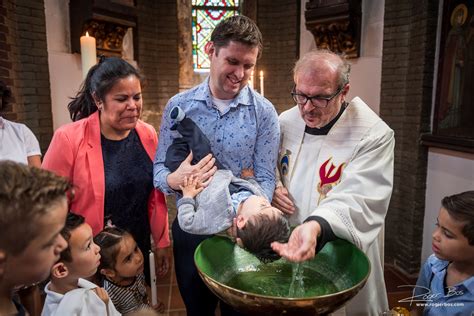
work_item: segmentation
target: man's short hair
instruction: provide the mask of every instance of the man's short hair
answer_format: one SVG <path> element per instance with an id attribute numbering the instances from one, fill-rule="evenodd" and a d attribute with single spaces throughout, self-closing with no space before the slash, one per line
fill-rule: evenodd
<path id="1" fill-rule="evenodd" d="M 71 252 L 70 243 L 71 232 L 83 224 L 84 224 L 85 220 L 83 216 L 69 212 L 68 212 L 66 220 L 65 225 L 61 231 L 61 235 L 66 241 L 68 245 L 66 249 L 61 252 L 59 261 L 64 262 L 72 262 L 73 260 Z"/>
<path id="2" fill-rule="evenodd" d="M 338 80 L 337 85 L 339 88 L 350 82 L 349 81 L 351 66 L 345 57 L 337 54 L 329 50 L 325 49 L 315 49 L 303 55 L 295 64 L 293 69 L 293 73 L 294 77 L 301 71 L 305 71 L 312 68 L 312 66 L 318 63 L 325 61 L 332 65 L 336 69 L 338 76 Z"/>
<path id="3" fill-rule="evenodd" d="M 211 41 L 213 42 L 216 49 L 216 55 L 221 47 L 226 47 L 232 41 L 241 43 L 253 47 L 258 47 L 258 57 L 261 56 L 263 45 L 262 35 L 257 25 L 250 18 L 241 15 L 237 15 L 225 19 L 216 26 L 211 35 Z"/>
<path id="4" fill-rule="evenodd" d="M 267 262 L 279 259 L 280 257 L 271 247 L 271 243 L 275 241 L 283 243 L 288 241 L 290 230 L 288 219 L 282 215 L 278 216 L 265 214 L 258 214 L 253 216 L 248 220 L 243 229 L 237 229 L 237 237 L 240 238 L 245 249 L 252 253 L 262 261 Z"/>
<path id="5" fill-rule="evenodd" d="M 470 245 L 474 245 L 474 191 L 468 191 L 449 196 L 444 197 L 441 202 L 443 207 L 448 211 L 449 215 L 458 221 L 465 222 L 465 225 L 462 230 L 463 235 L 467 238 Z"/>
<path id="6" fill-rule="evenodd" d="M 55 204 L 59 203 L 71 193 L 72 186 L 68 180 L 58 176 L 48 171 L 9 161 L 0 161 L 0 248 L 11 254 L 15 255 L 20 254 L 39 233 L 41 228 L 39 227 L 38 222 L 42 217 L 46 215 Z"/>

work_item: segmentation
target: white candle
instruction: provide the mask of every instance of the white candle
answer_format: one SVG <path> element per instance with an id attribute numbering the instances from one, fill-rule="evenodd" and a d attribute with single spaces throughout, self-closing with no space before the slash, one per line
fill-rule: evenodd
<path id="1" fill-rule="evenodd" d="M 264 74 L 262 70 L 261 69 L 259 78 L 260 80 L 260 93 L 263 97 L 264 95 Z"/>
<path id="2" fill-rule="evenodd" d="M 252 72 L 249 80 L 249 84 L 250 88 L 254 89 L 254 79 L 253 70 Z"/>
<path id="3" fill-rule="evenodd" d="M 150 270 L 151 290 L 151 298 L 152 306 L 156 306 L 158 302 L 157 297 L 157 289 L 156 280 L 155 261 L 154 254 L 150 249 L 149 258 Z"/>
<path id="4" fill-rule="evenodd" d="M 90 68 L 95 65 L 97 61 L 96 50 L 96 38 L 89 36 L 87 31 L 85 36 L 80 37 L 81 51 L 82 68 L 83 78 L 85 79 Z"/>

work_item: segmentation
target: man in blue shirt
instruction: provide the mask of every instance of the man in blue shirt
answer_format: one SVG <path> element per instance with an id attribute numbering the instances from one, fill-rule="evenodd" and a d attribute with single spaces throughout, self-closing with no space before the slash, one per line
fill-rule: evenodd
<path id="1" fill-rule="evenodd" d="M 258 28 L 252 20 L 243 16 L 235 16 L 222 21 L 214 30 L 206 47 L 211 63 L 209 77 L 201 84 L 170 99 L 164 111 L 160 132 L 159 144 L 154 164 L 154 185 L 166 194 L 176 194 L 185 177 L 195 175 L 207 182 L 217 169 L 214 165 L 216 157 L 227 170 L 231 170 L 235 176 L 240 177 L 242 169 L 253 169 L 256 180 L 262 188 L 268 199 L 271 199 L 275 185 L 275 170 L 279 141 L 279 127 L 277 114 L 273 106 L 269 101 L 249 87 L 247 83 L 262 49 L 262 37 Z M 189 315 L 213 315 L 217 304 L 217 298 L 207 288 L 199 277 L 193 261 L 194 250 L 200 242 L 210 236 L 189 234 L 181 230 L 176 219 L 172 225 L 174 259 L 178 285 Z M 192 160 L 192 154 L 173 172 L 164 166 L 167 150 L 175 137 L 179 137 L 178 133 L 170 129 L 172 124 L 169 118 L 169 113 L 174 106 L 179 106 L 200 128 L 208 138 L 215 158 L 209 155 L 197 162 Z M 221 302 L 221 315 L 237 314 Z"/>

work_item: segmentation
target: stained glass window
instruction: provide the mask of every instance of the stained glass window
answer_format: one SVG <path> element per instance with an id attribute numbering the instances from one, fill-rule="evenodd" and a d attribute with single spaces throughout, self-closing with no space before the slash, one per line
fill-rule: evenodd
<path id="1" fill-rule="evenodd" d="M 192 0 L 192 29 L 193 51 L 193 60 L 194 70 L 199 71 L 207 71 L 210 66 L 210 62 L 205 50 L 205 45 L 210 39 L 211 34 L 216 25 L 225 18 L 239 14 L 239 4 L 240 0 Z"/>

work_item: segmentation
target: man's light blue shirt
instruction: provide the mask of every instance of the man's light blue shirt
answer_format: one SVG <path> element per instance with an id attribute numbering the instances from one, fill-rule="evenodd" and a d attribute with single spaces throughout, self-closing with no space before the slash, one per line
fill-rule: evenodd
<path id="1" fill-rule="evenodd" d="M 417 283 L 417 288 L 415 292 L 417 301 L 420 298 L 426 301 L 420 303 L 426 304 L 423 313 L 424 316 L 430 315 L 431 316 L 445 315 L 456 316 L 473 315 L 474 309 L 474 276 L 467 279 L 460 283 L 450 287 L 445 287 L 445 282 L 446 274 L 449 262 L 438 258 L 432 254 L 425 263 L 420 273 Z M 424 294 L 425 297 L 419 296 Z M 418 287 L 424 287 L 425 289 Z"/>
<path id="2" fill-rule="evenodd" d="M 240 177 L 242 169 L 253 169 L 255 178 L 269 199 L 272 198 L 275 185 L 275 171 L 280 135 L 278 116 L 273 105 L 266 99 L 246 85 L 234 99 L 225 113 L 220 113 L 213 105 L 210 91 L 208 78 L 201 84 L 189 90 L 176 95 L 170 99 L 164 110 L 160 129 L 158 149 L 154 161 L 154 185 L 164 193 L 171 194 L 176 193 L 169 186 L 166 179 L 170 172 L 164 165 L 167 149 L 172 143 L 173 139 L 180 136 L 178 132 L 170 130 L 172 123 L 169 117 L 170 110 L 175 106 L 182 107 L 187 117 L 191 118 L 199 127 L 209 140 L 215 157 L 229 170 L 236 176 Z"/>

